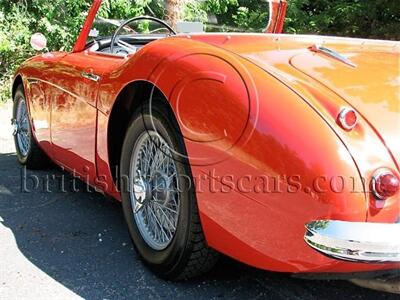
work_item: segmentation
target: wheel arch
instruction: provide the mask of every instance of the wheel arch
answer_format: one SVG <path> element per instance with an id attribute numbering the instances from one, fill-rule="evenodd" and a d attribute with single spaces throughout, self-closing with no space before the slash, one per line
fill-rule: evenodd
<path id="1" fill-rule="evenodd" d="M 23 80 L 21 75 L 19 74 L 17 75 L 16 75 L 13 81 L 11 90 L 12 94 L 12 98 L 14 101 L 14 98 L 16 91 L 18 87 L 18 86 L 22 85 L 23 87 Z"/>
<path id="2" fill-rule="evenodd" d="M 111 110 L 108 124 L 107 137 L 108 157 L 110 169 L 114 183 L 117 184 L 117 169 L 119 165 L 121 156 L 122 148 L 125 136 L 133 114 L 138 109 L 144 104 L 149 102 L 153 98 L 156 102 L 167 106 L 170 111 L 173 112 L 167 98 L 160 88 L 150 81 L 144 80 L 135 80 L 126 85 L 119 93 L 113 105 Z"/>

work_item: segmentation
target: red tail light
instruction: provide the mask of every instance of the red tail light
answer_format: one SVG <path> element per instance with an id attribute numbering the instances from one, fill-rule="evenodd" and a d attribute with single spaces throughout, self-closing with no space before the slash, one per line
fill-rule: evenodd
<path id="1" fill-rule="evenodd" d="M 338 122 L 340 126 L 344 129 L 349 131 L 353 129 L 356 125 L 358 120 L 357 114 L 354 109 L 348 108 L 343 108 L 340 112 L 338 116 Z"/>
<path id="2" fill-rule="evenodd" d="M 393 172 L 388 169 L 378 169 L 374 174 L 371 183 L 371 188 L 373 193 L 376 198 L 380 200 L 384 200 L 393 196 L 399 192 L 400 188 L 400 181 L 398 177 Z"/>

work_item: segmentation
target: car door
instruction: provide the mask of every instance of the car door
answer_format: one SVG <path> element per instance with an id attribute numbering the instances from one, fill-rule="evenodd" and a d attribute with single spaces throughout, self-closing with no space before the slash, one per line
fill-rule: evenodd
<path id="1" fill-rule="evenodd" d="M 113 69 L 112 67 L 121 63 L 121 58 L 104 56 L 93 54 L 87 51 L 77 53 L 71 53 L 67 55 L 56 64 L 52 73 L 51 84 L 51 91 L 50 95 L 52 104 L 51 117 L 51 137 L 53 149 L 53 155 L 55 160 L 78 176 L 92 183 L 96 177 L 96 167 L 95 163 L 96 145 L 97 98 L 99 85 L 104 73 Z"/>

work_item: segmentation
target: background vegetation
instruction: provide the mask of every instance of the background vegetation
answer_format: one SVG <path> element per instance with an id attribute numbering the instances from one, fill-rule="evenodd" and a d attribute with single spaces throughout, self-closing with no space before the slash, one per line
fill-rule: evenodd
<path id="1" fill-rule="evenodd" d="M 28 57 L 34 54 L 29 45 L 29 40 L 32 33 L 37 32 L 43 32 L 48 40 L 48 49 L 53 50 L 67 50 L 71 48 L 83 22 L 84 14 L 89 7 L 92 0 L 0 0 L 0 102 L 9 99 L 10 80 L 16 67 Z M 400 6 L 398 0 L 289 0 L 289 8 L 286 22 L 285 31 L 291 33 L 307 33 L 400 40 Z M 265 0 L 201 0 L 197 1 L 183 0 L 103 0 L 107 3 L 102 9 L 102 16 L 110 18 L 121 18 L 144 14 L 153 15 L 163 18 L 169 14 L 165 1 L 173 4 L 181 2 L 183 18 L 190 20 L 198 20 L 207 21 L 211 17 L 228 26 L 239 27 L 246 29 L 259 30 L 265 26 L 268 13 L 265 9 L 266 5 Z"/>

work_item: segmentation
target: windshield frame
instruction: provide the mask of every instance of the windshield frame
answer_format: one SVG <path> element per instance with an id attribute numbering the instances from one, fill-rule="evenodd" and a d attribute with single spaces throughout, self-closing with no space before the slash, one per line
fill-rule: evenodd
<path id="1" fill-rule="evenodd" d="M 264 33 L 282 33 L 287 7 L 287 0 L 267 0 L 269 3 L 269 18 Z M 73 48 L 72 52 L 80 52 L 84 51 L 87 47 L 87 43 L 90 32 L 99 10 L 102 4 L 103 0 L 93 0 L 92 5 L 88 13 L 85 21 L 81 31 L 77 39 Z"/>

